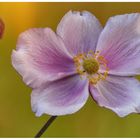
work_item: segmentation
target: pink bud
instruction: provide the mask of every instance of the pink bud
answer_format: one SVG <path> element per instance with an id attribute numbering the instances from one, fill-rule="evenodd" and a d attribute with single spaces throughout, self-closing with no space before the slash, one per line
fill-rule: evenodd
<path id="1" fill-rule="evenodd" d="M 0 40 L 2 38 L 4 31 L 5 26 L 2 20 L 0 18 Z"/>

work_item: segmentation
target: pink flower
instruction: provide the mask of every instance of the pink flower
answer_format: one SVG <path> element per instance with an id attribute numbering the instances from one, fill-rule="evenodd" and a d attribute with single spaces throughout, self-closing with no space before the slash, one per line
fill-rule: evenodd
<path id="1" fill-rule="evenodd" d="M 44 113 L 52 115 L 62 115 L 71 114 L 79 110 L 86 102 L 90 93 L 95 101 L 101 106 L 108 108 L 112 110 L 122 117 L 127 115 L 130 113 L 140 113 L 140 83 L 133 76 L 140 74 L 140 15 L 139 13 L 120 15 L 109 18 L 103 30 L 97 18 L 90 13 L 85 11 L 81 13 L 69 11 L 61 20 L 57 28 L 56 34 L 49 28 L 34 28 L 26 31 L 20 35 L 17 44 L 17 49 L 12 52 L 12 63 L 14 67 L 23 77 L 23 81 L 33 89 L 31 96 L 32 111 L 36 112 L 36 116 L 40 116 Z"/>

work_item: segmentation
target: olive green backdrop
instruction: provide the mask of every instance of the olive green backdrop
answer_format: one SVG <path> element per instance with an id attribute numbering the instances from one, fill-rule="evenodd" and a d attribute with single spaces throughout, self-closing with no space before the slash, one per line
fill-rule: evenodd
<path id="1" fill-rule="evenodd" d="M 11 55 L 12 49 L 16 48 L 16 41 L 19 34 L 29 28 L 36 27 L 50 27 L 55 30 L 60 20 L 65 13 L 70 10 L 87 10 L 91 12 L 101 21 L 102 25 L 104 25 L 109 17 L 114 15 L 127 13 L 140 12 L 140 3 L 0 3 L 0 16 L 4 21 L 6 27 L 4 36 L 2 40 L 0 40 L 0 137 L 33 137 L 46 121 L 49 117 L 48 115 L 44 115 L 41 117 L 37 118 L 31 110 L 30 103 L 30 97 L 31 89 L 26 86 L 23 82 L 21 78 L 11 65 Z M 48 130 L 42 137 L 140 137 L 140 115 L 136 114 L 132 114 L 124 118 L 119 118 L 116 114 L 109 110 L 104 108 L 99 107 L 90 97 L 88 101 L 84 107 L 79 111 L 72 115 L 58 117 L 52 125 Z"/>

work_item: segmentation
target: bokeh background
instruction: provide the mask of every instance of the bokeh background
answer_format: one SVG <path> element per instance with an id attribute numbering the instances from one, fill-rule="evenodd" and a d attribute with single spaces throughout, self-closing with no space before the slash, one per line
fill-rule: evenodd
<path id="1" fill-rule="evenodd" d="M 27 29 L 34 27 L 49 27 L 55 30 L 60 20 L 65 13 L 70 10 L 87 10 L 94 14 L 98 18 L 102 24 L 104 26 L 108 18 L 115 15 L 129 13 L 140 12 L 140 3 L 74 3 L 10 3 L 4 3 L 0 2 L 0 16 L 3 20 L 5 24 L 5 32 L 2 40 L 0 40 L 0 137 L 33 137 L 47 120 L 51 116 L 45 115 L 41 117 L 37 118 L 31 110 L 30 101 L 30 97 L 31 89 L 26 86 L 23 82 L 21 78 L 11 65 L 11 53 L 14 48 L 15 50 L 17 38 L 19 34 Z M 136 114 L 132 114 L 124 118 L 119 118 L 116 114 L 109 110 L 104 108 L 99 107 L 90 97 L 85 106 L 78 112 L 72 115 L 58 117 L 55 121 L 49 128 L 47 132 L 42 137 L 140 137 L 140 115 Z"/>

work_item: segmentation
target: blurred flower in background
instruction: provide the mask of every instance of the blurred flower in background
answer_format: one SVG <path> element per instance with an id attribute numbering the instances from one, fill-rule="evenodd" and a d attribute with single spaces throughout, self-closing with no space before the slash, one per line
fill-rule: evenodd
<path id="1" fill-rule="evenodd" d="M 4 21 L 3 23 L 2 19 L 0 19 L 0 40 L 2 38 L 4 31 L 5 26 L 4 25 Z"/>

